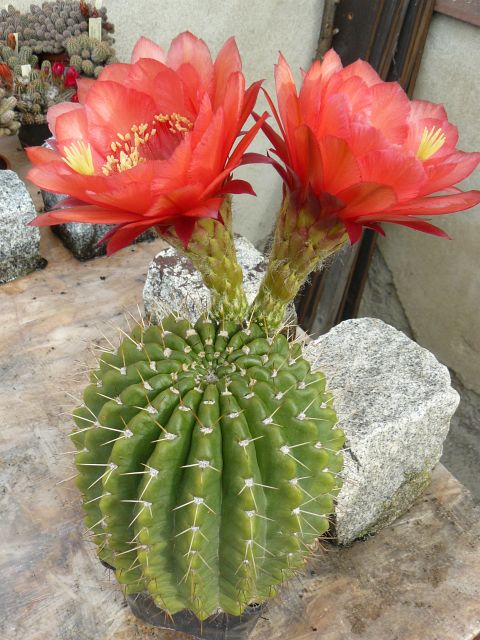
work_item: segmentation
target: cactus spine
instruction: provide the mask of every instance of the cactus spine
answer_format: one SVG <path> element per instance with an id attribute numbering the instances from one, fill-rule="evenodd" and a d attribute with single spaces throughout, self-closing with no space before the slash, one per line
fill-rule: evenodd
<path id="1" fill-rule="evenodd" d="M 171 615 L 186 608 L 202 620 L 220 610 L 239 616 L 250 602 L 262 602 L 276 593 L 279 585 L 302 568 L 318 537 L 326 532 L 340 483 L 342 431 L 336 427 L 331 395 L 325 391 L 324 375 L 311 371 L 298 344 L 288 342 L 280 333 L 268 338 L 258 324 L 243 325 L 201 317 L 193 328 L 189 322 L 170 316 L 159 326 L 138 325 L 115 352 L 104 354 L 84 394 L 84 404 L 74 412 L 76 427 L 71 436 L 77 448 L 78 485 L 83 494 L 86 523 L 98 547 L 99 556 L 115 568 L 118 579 L 129 593 L 148 590 L 158 605 Z"/>

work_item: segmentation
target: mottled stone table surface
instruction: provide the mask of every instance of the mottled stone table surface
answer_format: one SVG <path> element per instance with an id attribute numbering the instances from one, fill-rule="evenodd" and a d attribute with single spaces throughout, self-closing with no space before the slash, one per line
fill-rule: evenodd
<path id="1" fill-rule="evenodd" d="M 126 327 L 125 313 L 136 314 L 149 262 L 162 247 L 160 240 L 130 248 L 110 258 L 101 257 L 87 263 L 77 262 L 47 228 L 42 230 L 41 252 L 49 261 L 47 268 L 0 287 L 0 579 L 0 639 L 7 640 L 126 640 L 186 638 L 179 634 L 147 628 L 132 618 L 109 572 L 100 565 L 83 530 L 79 497 L 71 482 L 61 482 L 75 474 L 67 436 L 70 426 L 68 412 L 75 402 L 66 392 L 78 397 L 85 382 L 80 363 L 90 362 L 89 342 L 103 342 L 102 333 L 111 339 L 116 333 L 111 324 Z M 286 586 L 282 597 L 272 604 L 254 632 L 251 640 L 473 640 L 480 632 L 480 510 L 474 506 L 467 491 L 442 467 L 436 468 L 430 488 L 406 515 L 373 537 L 344 549 L 325 544 L 304 575 Z"/>

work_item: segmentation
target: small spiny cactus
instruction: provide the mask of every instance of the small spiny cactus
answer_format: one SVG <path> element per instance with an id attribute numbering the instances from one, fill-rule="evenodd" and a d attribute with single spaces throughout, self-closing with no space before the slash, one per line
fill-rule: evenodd
<path id="1" fill-rule="evenodd" d="M 15 108 L 17 102 L 14 96 L 9 96 L 4 88 L 0 87 L 0 137 L 5 136 L 13 135 L 17 133 L 21 123 L 16 118 Z"/>
<path id="2" fill-rule="evenodd" d="M 34 124 L 43 124 L 47 122 L 46 114 L 49 107 L 60 102 L 69 102 L 75 93 L 75 88 L 67 88 L 63 86 L 63 81 L 57 81 L 53 78 L 51 64 L 49 63 L 43 63 L 41 69 L 33 69 L 30 74 L 29 78 L 16 77 L 14 80 L 14 93 L 17 99 L 17 103 L 16 107 L 21 124 L 29 125 Z"/>
<path id="3" fill-rule="evenodd" d="M 2 61 L 8 65 L 16 77 L 21 75 L 21 66 L 28 64 L 33 68 L 38 65 L 38 57 L 34 55 L 31 48 L 27 46 L 22 46 L 17 53 L 9 47 L 5 45 L 0 45 L 0 63 Z"/>
<path id="4" fill-rule="evenodd" d="M 137 325 L 114 352 L 104 354 L 84 393 L 84 404 L 74 411 L 76 427 L 71 436 L 77 450 L 78 486 L 82 493 L 87 527 L 98 547 L 99 557 L 115 568 L 117 578 L 129 594 L 148 590 L 158 606 L 170 614 L 189 609 L 201 620 L 219 611 L 239 616 L 250 603 L 261 603 L 275 594 L 282 582 L 297 573 L 327 528 L 340 483 L 338 476 L 342 463 L 343 432 L 335 426 L 336 418 L 323 374 L 311 371 L 298 344 L 289 342 L 280 332 L 269 338 L 258 324 L 219 322 L 202 316 L 193 328 L 189 322 L 171 315 L 159 326 Z"/>
<path id="5" fill-rule="evenodd" d="M 89 77 L 98 77 L 102 69 L 107 65 L 117 61 L 115 57 L 115 51 L 108 43 L 91 38 L 86 33 L 79 36 L 70 38 L 65 41 L 65 46 L 70 59 L 70 65 L 74 67 L 78 72 Z"/>

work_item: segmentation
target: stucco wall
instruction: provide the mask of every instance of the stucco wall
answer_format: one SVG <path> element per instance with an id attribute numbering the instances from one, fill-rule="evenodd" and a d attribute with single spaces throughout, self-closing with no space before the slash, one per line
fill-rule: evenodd
<path id="1" fill-rule="evenodd" d="M 235 34 L 244 63 L 244 69 L 248 83 L 260 79 L 265 79 L 265 87 L 271 92 L 273 88 L 273 65 L 281 49 L 299 78 L 299 68 L 309 66 L 317 45 L 323 11 L 324 0 L 263 0 L 259 1 L 243 0 L 201 0 L 176 0 L 104 0 L 103 4 L 107 6 L 109 18 L 115 25 L 116 49 L 120 59 L 128 61 L 133 45 L 140 35 L 148 36 L 165 47 L 180 31 L 189 30 L 203 38 L 215 54 L 228 37 Z M 235 196 L 235 221 L 236 229 L 258 245 L 269 235 L 280 200 L 281 182 L 269 166 L 257 165 L 253 168 L 245 167 L 238 171 L 237 176 L 251 181 L 259 197 Z M 267 140 L 260 134 L 252 150 L 264 151 L 267 147 Z M 27 10 L 33 0 L 15 0 L 14 5 L 21 10 Z M 41 0 L 36 0 L 34 4 L 41 4 Z M 258 105 L 259 110 L 265 105 Z"/>
<path id="2" fill-rule="evenodd" d="M 431 237 L 407 230 L 387 227 L 387 237 L 380 240 L 380 248 L 392 272 L 399 296 L 417 341 L 432 351 L 445 363 L 457 372 L 464 385 L 480 393 L 480 208 L 436 219 L 451 237 L 450 241 Z M 434 15 L 416 87 L 415 97 L 445 104 L 450 120 L 458 126 L 460 135 L 459 148 L 468 151 L 480 150 L 480 29 L 441 15 Z M 480 169 L 461 185 L 465 189 L 480 188 Z"/>

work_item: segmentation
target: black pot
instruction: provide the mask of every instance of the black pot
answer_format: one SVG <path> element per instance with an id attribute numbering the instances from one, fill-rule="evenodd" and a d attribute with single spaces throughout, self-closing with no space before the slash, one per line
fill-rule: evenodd
<path id="1" fill-rule="evenodd" d="M 201 622 L 191 612 L 185 611 L 172 615 L 167 614 L 157 606 L 149 594 L 143 593 L 125 596 L 134 615 L 146 623 L 159 628 L 179 631 L 189 635 L 196 640 L 247 640 L 260 617 L 264 608 L 260 605 L 250 605 L 241 616 L 234 616 L 222 613 L 212 616 Z"/>
<path id="2" fill-rule="evenodd" d="M 52 137 L 48 124 L 36 124 L 26 125 L 22 124 L 18 132 L 18 137 L 23 148 L 34 146 L 42 146 L 48 138 Z"/>

